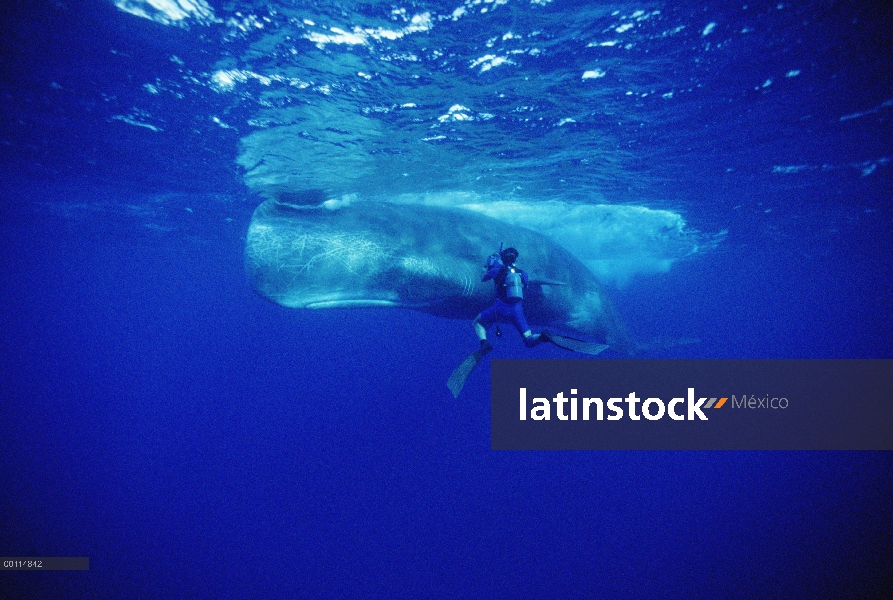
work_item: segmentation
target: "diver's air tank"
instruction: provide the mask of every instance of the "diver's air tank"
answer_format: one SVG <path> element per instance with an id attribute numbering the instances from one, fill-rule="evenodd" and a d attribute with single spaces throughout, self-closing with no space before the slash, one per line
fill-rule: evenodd
<path id="1" fill-rule="evenodd" d="M 509 267 L 504 283 L 506 291 L 506 298 L 507 302 L 512 303 L 520 302 L 523 298 L 523 284 L 521 274 L 512 267 Z"/>

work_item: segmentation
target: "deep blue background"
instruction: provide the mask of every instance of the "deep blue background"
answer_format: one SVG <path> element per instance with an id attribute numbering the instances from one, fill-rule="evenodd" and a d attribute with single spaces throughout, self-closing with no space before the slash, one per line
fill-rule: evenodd
<path id="1" fill-rule="evenodd" d="M 890 457 L 888 453 L 490 452 L 486 369 L 475 372 L 464 395 L 454 402 L 442 382 L 473 341 L 468 325 L 405 311 L 292 312 L 259 299 L 245 284 L 239 235 L 206 242 L 168 240 L 150 232 L 139 240 L 59 220 L 30 222 L 24 216 L 7 219 L 3 228 L 2 351 L 3 377 L 3 549 L 8 555 L 89 555 L 90 572 L 3 573 L 4 583 L 23 598 L 36 591 L 58 597 L 567 597 L 883 597 L 890 584 Z M 518 356 L 522 344 L 506 334 L 495 356 Z M 698 310 L 721 324 L 721 305 Z M 684 298 L 674 311 L 692 311 Z M 702 274 L 695 287 L 710 289 Z M 684 270 L 675 283 L 686 289 Z"/>
<path id="2" fill-rule="evenodd" d="M 293 311 L 270 304 L 250 290 L 243 271 L 243 236 L 258 198 L 244 188 L 236 162 L 239 134 L 208 123 L 222 100 L 209 89 L 187 90 L 181 102 L 149 108 L 165 115 L 165 136 L 112 119 L 148 102 L 142 83 L 181 76 L 167 56 L 174 52 L 195 69 L 209 69 L 223 49 L 214 41 L 125 15 L 104 1 L 76 11 L 48 2 L 4 4 L 0 92 L 0 555 L 89 556 L 89 572 L 0 572 L 0 594 L 9 597 L 365 598 L 369 597 L 886 598 L 893 596 L 893 457 L 890 453 L 672 452 L 494 452 L 489 449 L 489 376 L 486 363 L 473 374 L 462 396 L 454 401 L 443 382 L 476 342 L 469 325 L 402 310 Z M 619 200 L 632 201 L 642 190 L 625 186 L 640 175 L 694 226 L 706 232 L 729 231 L 718 248 L 678 261 L 667 274 L 642 277 L 608 293 L 647 357 L 734 358 L 893 358 L 893 270 L 889 106 L 870 117 L 839 121 L 839 116 L 879 106 L 890 97 L 889 9 L 838 3 L 815 8 L 821 28 L 802 45 L 783 38 L 753 69 L 803 64 L 802 89 L 765 100 L 707 89 L 695 112 L 648 113 L 660 126 L 629 141 L 637 172 L 617 173 Z M 556 349 L 539 347 L 531 355 L 509 330 L 491 356 L 566 357 Z M 716 85 L 732 84 L 742 72 L 702 63 Z M 863 39 L 834 32 L 852 20 L 872 24 Z M 813 169 L 798 175 L 775 175 L 767 167 L 803 163 Z M 232 122 L 247 115 L 250 99 L 228 109 Z M 869 176 L 859 161 L 884 159 Z M 800 128 L 800 109 L 815 119 Z"/>

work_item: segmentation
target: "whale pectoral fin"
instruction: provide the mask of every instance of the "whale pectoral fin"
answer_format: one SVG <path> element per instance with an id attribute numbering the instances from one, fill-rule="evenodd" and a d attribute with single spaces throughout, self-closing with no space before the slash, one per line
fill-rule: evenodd
<path id="1" fill-rule="evenodd" d="M 531 279 L 528 283 L 529 285 L 552 286 L 564 286 L 569 285 L 565 282 L 545 279 Z"/>
<path id="2" fill-rule="evenodd" d="M 447 384 L 455 399 L 460 394 L 470 374 L 480 361 L 492 348 L 491 344 L 487 343 L 471 354 L 457 367 L 448 380 Z"/>

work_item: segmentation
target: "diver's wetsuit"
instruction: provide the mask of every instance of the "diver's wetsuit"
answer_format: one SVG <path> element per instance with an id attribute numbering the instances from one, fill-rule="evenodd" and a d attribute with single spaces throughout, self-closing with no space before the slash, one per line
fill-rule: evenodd
<path id="1" fill-rule="evenodd" d="M 485 355 L 493 349 L 487 339 L 487 329 L 498 321 L 510 323 L 514 325 L 522 336 L 527 347 L 532 348 L 542 342 L 550 342 L 565 349 L 595 355 L 604 350 L 608 346 L 559 335 L 545 331 L 535 334 L 531 332 L 523 311 L 521 300 L 523 294 L 517 287 L 520 278 L 522 288 L 526 288 L 529 280 L 527 273 L 513 265 L 518 256 L 517 250 L 509 248 L 504 251 L 500 245 L 500 252 L 489 257 L 487 263 L 488 267 L 481 279 L 484 282 L 493 279 L 496 287 L 496 298 L 493 304 L 474 318 L 472 325 L 480 342 L 480 347 L 469 355 L 453 372 L 446 383 L 454 397 L 458 397 L 472 371 Z M 506 287 L 507 278 L 510 268 L 521 277 L 511 279 Z"/>
<path id="2" fill-rule="evenodd" d="M 506 289 L 503 284 L 509 268 L 498 262 L 489 268 L 487 272 L 482 276 L 482 281 L 494 280 L 497 295 L 494 304 L 480 313 L 478 320 L 484 328 L 488 328 L 496 322 L 501 321 L 513 324 L 524 338 L 525 344 L 531 347 L 537 344 L 540 336 L 532 336 L 524 337 L 525 332 L 529 332 L 530 328 L 525 318 L 521 302 L 510 303 L 506 301 Z M 526 289 L 529 280 L 528 273 L 514 266 L 515 271 L 521 274 L 522 283 Z"/>
<path id="3" fill-rule="evenodd" d="M 454 371 L 448 380 L 447 385 L 455 397 L 459 395 L 469 375 L 480 361 L 492 348 L 487 339 L 487 329 L 497 321 L 503 321 L 513 324 L 522 336 L 526 346 L 531 348 L 542 342 L 552 339 L 545 333 L 533 334 L 530 330 L 525 318 L 521 302 L 522 293 L 517 288 L 519 278 L 522 288 L 528 284 L 528 276 L 526 272 L 513 266 L 518 254 L 514 248 L 509 248 L 504 251 L 500 245 L 500 253 L 492 255 L 487 260 L 488 269 L 482 277 L 483 282 L 493 279 L 496 286 L 496 298 L 493 304 L 476 316 L 472 324 L 480 342 L 480 347 L 466 358 Z M 508 282 L 511 289 L 511 294 L 505 284 L 510 268 L 519 275 Z"/>

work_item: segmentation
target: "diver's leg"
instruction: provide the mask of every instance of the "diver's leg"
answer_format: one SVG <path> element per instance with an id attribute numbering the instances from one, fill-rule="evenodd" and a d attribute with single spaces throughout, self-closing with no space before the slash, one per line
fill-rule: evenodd
<path id="1" fill-rule="evenodd" d="M 487 337 L 486 333 L 486 329 L 481 322 L 481 313 L 475 317 L 472 324 L 476 334 L 478 338 L 481 342 L 486 341 Z"/>
<path id="2" fill-rule="evenodd" d="M 526 320 L 521 303 L 511 305 L 511 312 L 510 319 L 523 337 L 525 345 L 529 348 L 536 346 L 541 342 L 541 334 L 533 334 Z"/>
<path id="3" fill-rule="evenodd" d="M 497 316 L 496 309 L 491 306 L 480 313 L 473 321 L 473 328 L 480 342 L 482 347 L 486 346 L 490 346 L 487 340 L 486 330 L 490 326 L 497 320 Z"/>
<path id="4" fill-rule="evenodd" d="M 534 334 L 528 329 L 523 333 L 525 345 L 529 348 L 535 347 L 537 345 L 542 341 L 542 334 Z"/>

